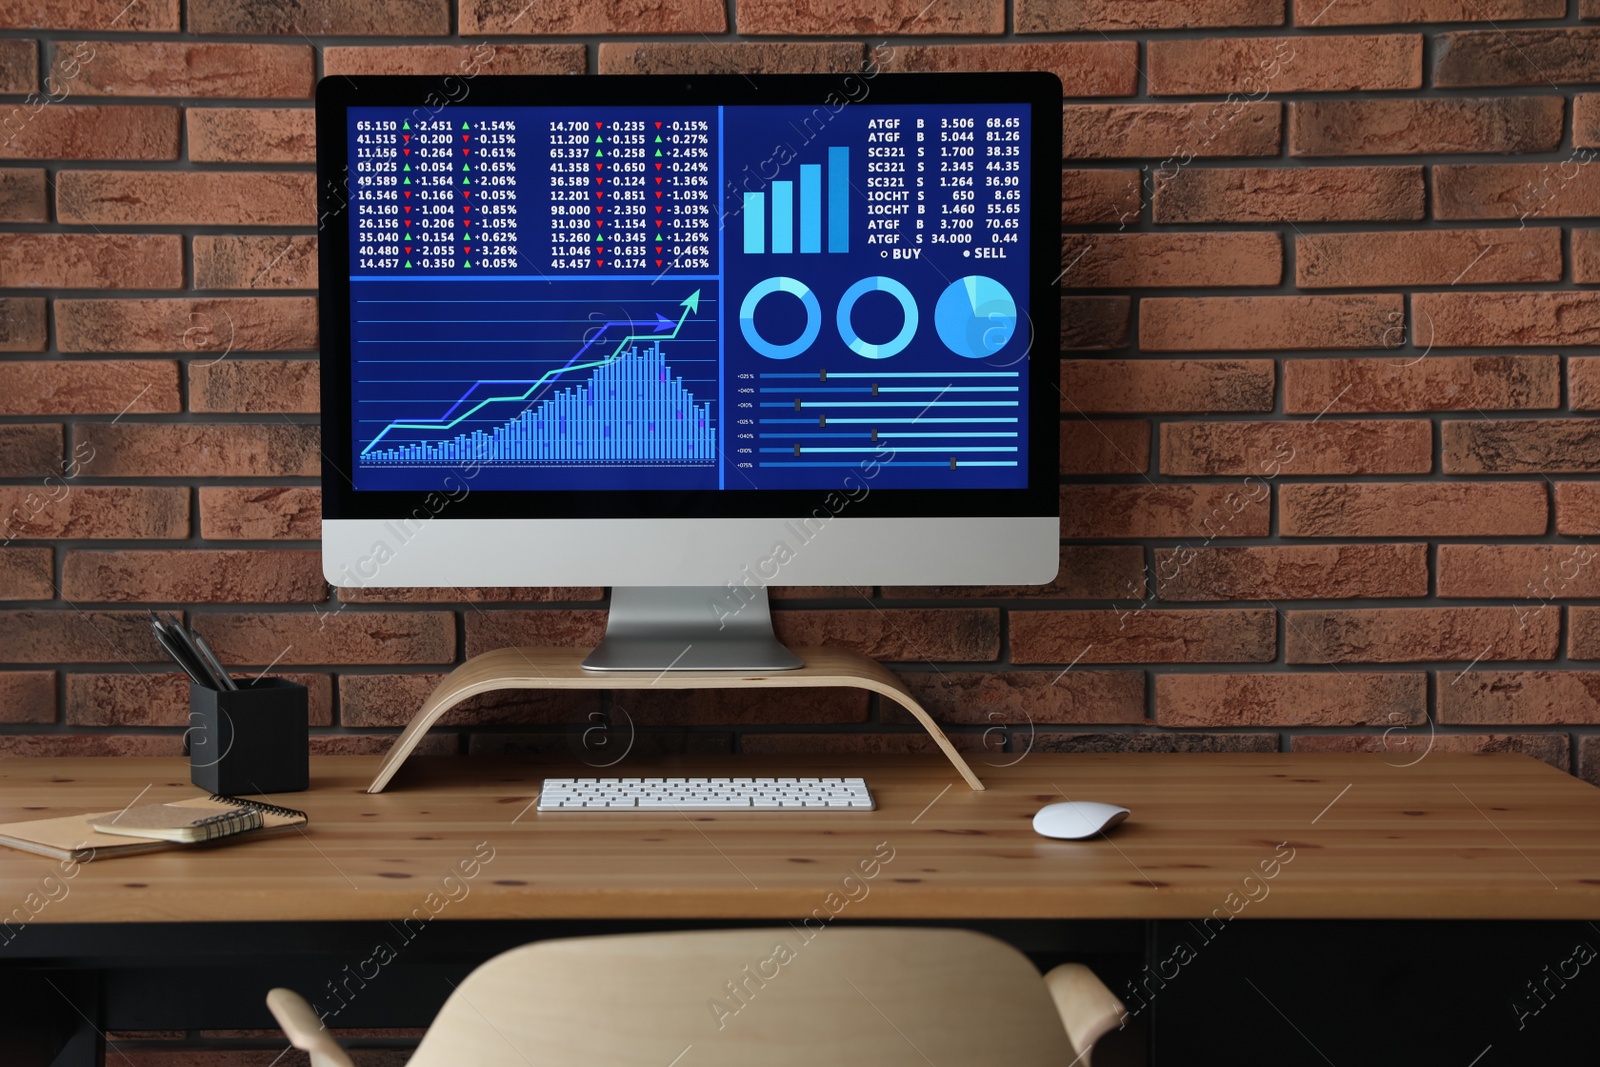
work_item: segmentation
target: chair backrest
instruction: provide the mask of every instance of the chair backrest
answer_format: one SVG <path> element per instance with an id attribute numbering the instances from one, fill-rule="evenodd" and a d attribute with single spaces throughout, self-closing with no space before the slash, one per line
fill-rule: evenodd
<path id="1" fill-rule="evenodd" d="M 451 994 L 408 1067 L 601 1067 L 648 1064 L 664 1067 L 784 1067 L 824 1063 L 838 1067 L 992 1067 L 1069 1067 L 1076 1058 L 1050 994 L 1033 964 L 1013 948 L 982 934 L 958 929 L 812 928 L 792 925 L 764 929 L 628 935 L 549 941 L 511 950 L 481 965 Z"/>

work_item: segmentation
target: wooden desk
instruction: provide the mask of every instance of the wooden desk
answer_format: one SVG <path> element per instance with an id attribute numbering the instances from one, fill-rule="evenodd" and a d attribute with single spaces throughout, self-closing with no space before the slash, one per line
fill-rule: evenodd
<path id="1" fill-rule="evenodd" d="M 632 773 L 863 774 L 876 794 L 879 810 L 863 813 L 539 813 L 532 809 L 540 777 L 588 770 L 521 759 L 435 757 L 412 760 L 388 793 L 366 794 L 376 757 L 313 759 L 311 791 L 272 799 L 308 810 L 308 831 L 204 852 L 175 851 L 89 863 L 40 921 L 54 923 L 368 920 L 402 920 L 434 893 L 452 892 L 443 914 L 452 919 L 791 919 L 811 914 L 832 893 L 853 895 L 839 915 L 853 919 L 971 919 L 1204 918 L 1224 909 L 1247 918 L 1600 919 L 1600 791 L 1525 756 L 1434 754 L 1405 769 L 1370 755 L 1034 755 L 1009 768 L 985 768 L 986 792 L 967 790 L 939 757 L 682 760 Z M 171 759 L 37 759 L 0 763 L 0 821 L 117 808 L 133 801 L 194 795 L 183 761 Z M 1052 842 L 1031 832 L 1030 817 L 1060 793 L 1128 805 L 1133 816 L 1109 837 L 1083 842 Z M 55 862 L 6 850 L 0 869 L 0 900 L 16 900 L 35 888 Z M 893 852 L 874 879 L 863 880 L 858 865 Z M 494 856 L 469 880 L 456 867 L 489 852 Z M 442 883 L 453 872 L 466 891 Z"/>
<path id="2" fill-rule="evenodd" d="M 1030 755 L 1011 767 L 981 767 L 988 790 L 970 791 L 942 758 L 688 760 L 628 765 L 633 774 L 864 774 L 880 809 L 837 814 L 540 814 L 531 808 L 542 776 L 594 771 L 528 759 L 422 758 L 410 761 L 386 793 L 367 794 L 376 757 L 313 759 L 311 791 L 272 799 L 309 810 L 309 831 L 203 852 L 177 851 L 90 862 L 24 926 L 0 935 L 0 997 L 44 1054 L 30 1061 L 8 1045 L 6 1064 L 101 1065 L 104 1030 L 272 1029 L 260 998 L 274 984 L 317 996 L 358 971 L 371 977 L 334 1022 L 349 1027 L 418 1027 L 477 963 L 512 946 L 547 937 L 733 923 L 959 922 L 1007 938 L 1045 967 L 1068 958 L 1090 963 L 1129 1005 L 1133 1062 L 1189 1062 L 1187 1050 L 1213 1043 L 1241 1062 L 1311 1062 L 1306 1037 L 1333 1063 L 1470 1063 L 1491 1046 L 1501 1062 L 1566 1062 L 1572 1041 L 1592 1041 L 1592 985 L 1557 997 L 1530 1022 L 1506 1010 L 1547 967 L 1569 966 L 1575 943 L 1600 944 L 1590 920 L 1600 919 L 1600 791 L 1527 757 L 1433 754 L 1404 769 L 1371 755 Z M 0 820 L 112 809 L 135 800 L 194 795 L 180 759 L 16 759 L 0 763 Z M 1106 839 L 1057 843 L 1032 834 L 1031 813 L 1062 794 L 1127 804 L 1134 815 Z M 56 862 L 0 848 L 0 911 L 39 891 Z M 1351 1020 L 1403 1012 L 1409 1029 L 1384 1055 Z M 392 946 L 398 962 L 369 973 L 376 944 Z"/>

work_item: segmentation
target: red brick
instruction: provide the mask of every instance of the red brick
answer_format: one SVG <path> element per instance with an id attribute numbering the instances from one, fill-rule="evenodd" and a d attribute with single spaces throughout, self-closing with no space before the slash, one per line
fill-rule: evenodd
<path id="1" fill-rule="evenodd" d="M 1522 97 L 1333 100 L 1290 103 L 1290 143 L 1293 156 L 1328 156 L 1536 152 L 1556 150 L 1563 136 L 1564 98 L 1556 96 Z"/>
<path id="2" fill-rule="evenodd" d="M 350 603 L 458 603 L 462 604 L 508 602 L 533 603 L 563 603 L 597 601 L 604 599 L 604 587 L 383 587 L 377 586 L 363 587 L 346 586 L 338 589 L 338 599 Z M 769 586 L 769 595 L 781 595 L 779 590 Z"/>
<path id="3" fill-rule="evenodd" d="M 1063 152 L 1066 159 L 1177 159 L 1276 155 L 1281 143 L 1282 109 L 1277 102 L 1236 100 L 1195 103 L 1113 104 L 1068 104 L 1063 107 Z"/>
<path id="4" fill-rule="evenodd" d="M 1139 72 L 1138 45 L 1136 41 L 1085 40 L 1067 41 L 966 45 L 884 45 L 872 53 L 873 62 L 889 72 L 1011 71 L 1040 70 L 1056 74 L 1063 84 L 1065 98 L 1131 96 L 1136 92 Z"/>
<path id="5" fill-rule="evenodd" d="M 188 30 L 197 34 L 233 34 L 308 37 L 316 35 L 444 35 L 450 32 L 450 5 L 448 0 L 298 0 L 292 7 L 275 4 L 242 4 L 226 0 L 188 0 Z"/>
<path id="6" fill-rule="evenodd" d="M 1302 26 L 1397 24 L 1432 22 L 1509 21 L 1523 19 L 1561 18 L 1565 14 L 1566 0 L 1294 0 L 1294 22 Z"/>
<path id="7" fill-rule="evenodd" d="M 1573 142 L 1575 147 L 1582 148 L 1600 147 L 1600 93 L 1580 93 L 1573 96 L 1574 135 Z"/>
<path id="8" fill-rule="evenodd" d="M 1553 734 L 1442 734 L 1420 728 L 1404 732 L 1385 731 L 1383 735 L 1304 735 L 1293 737 L 1292 750 L 1296 752 L 1321 753 L 1364 753 L 1383 754 L 1387 765 L 1399 768 L 1414 766 L 1434 752 L 1445 754 L 1487 754 L 1508 753 L 1525 754 L 1550 764 L 1565 773 L 1569 764 L 1568 742 L 1566 736 Z"/>
<path id="9" fill-rule="evenodd" d="M 300 350 L 317 348 L 316 301 L 310 297 L 242 297 L 186 299 L 104 299 L 56 300 L 57 343 L 63 352 L 192 352 L 209 359 L 218 359 L 230 352 Z"/>
<path id="10" fill-rule="evenodd" d="M 915 755 L 938 756 L 939 750 L 927 732 L 918 727 L 898 733 L 763 733 L 746 735 L 741 740 L 740 753 L 752 755 L 835 755 L 852 756 Z M 985 751 L 984 737 L 971 733 L 953 733 L 948 738 L 957 751 L 978 755 Z"/>
<path id="11" fill-rule="evenodd" d="M 1560 282 L 1562 274 L 1561 231 L 1556 226 L 1522 229 L 1405 231 L 1301 235 L 1296 238 L 1296 285 L 1302 288 L 1335 288 L 1480 284 L 1510 282 Z"/>
<path id="12" fill-rule="evenodd" d="M 96 477 L 259 477 L 316 476 L 320 474 L 319 433 L 316 425 L 281 423 L 188 423 L 171 425 L 119 423 L 88 428 L 99 451 L 93 470 Z"/>
<path id="13" fill-rule="evenodd" d="M 1288 359 L 1284 363 L 1284 407 L 1285 413 L 1525 410 L 1558 408 L 1560 401 L 1560 357 L 1552 355 L 1511 355 L 1446 357 L 1429 354 L 1427 358 Z"/>
<path id="14" fill-rule="evenodd" d="M 1017 33 L 1048 33 L 1090 31 L 1127 31 L 1203 27 L 1279 26 L 1285 24 L 1284 0 L 1208 0 L 1204 4 L 1189 0 L 1076 0 L 1070 4 L 1052 0 L 1017 0 L 1015 18 Z"/>
<path id="15" fill-rule="evenodd" d="M 593 648 L 603 637 L 607 615 L 604 610 L 544 609 L 540 610 L 476 610 L 465 612 L 465 655 L 469 658 L 485 652 L 505 648 L 532 647 L 566 647 Z"/>
<path id="16" fill-rule="evenodd" d="M 181 754 L 181 736 L 176 734 L 151 735 L 67 734 L 53 734 L 37 735 L 12 734 L 0 736 L 0 756 L 27 758 L 66 757 L 110 757 L 155 756 L 176 757 Z"/>
<path id="17" fill-rule="evenodd" d="M 1516 598 L 1537 600 L 1600 597 L 1600 563 L 1596 563 L 1597 549 L 1581 544 L 1501 545 L 1477 545 L 1447 544 L 1438 547 L 1438 593 L 1439 597 Z"/>
<path id="18" fill-rule="evenodd" d="M 52 104 L 31 112 L 21 112 L 0 144 L 0 159 L 131 160 L 176 160 L 179 143 L 179 113 L 176 108 L 155 106 L 87 106 Z"/>
<path id="19" fill-rule="evenodd" d="M 58 221 L 69 224 L 259 226 L 312 226 L 316 220 L 314 175 L 307 173 L 269 172 L 202 172 L 90 171 L 63 171 L 56 180 Z"/>
<path id="20" fill-rule="evenodd" d="M 1076 539 L 1218 537 L 1267 537 L 1270 526 L 1270 494 L 1246 487 L 1168 483 L 1128 485 L 1064 485 L 1061 493 L 1062 537 Z"/>
<path id="21" fill-rule="evenodd" d="M 1153 198 L 1155 223 L 1402 221 L 1422 220 L 1424 211 L 1424 180 L 1421 166 L 1363 167 L 1359 166 L 1274 168 L 1171 168 L 1165 164 L 1157 172 Z"/>
<path id="22" fill-rule="evenodd" d="M 311 236 L 227 236 L 197 236 L 193 238 L 194 282 L 195 289 L 316 289 L 318 282 L 317 251 L 316 237 Z"/>
<path id="23" fill-rule="evenodd" d="M 881 594 L 886 599 L 1015 598 L 1109 599 L 1145 597 L 1145 571 L 1143 549 L 1135 545 L 1062 545 L 1060 551 L 1060 569 L 1050 584 L 1039 586 L 964 586 L 884 587 Z"/>
<path id="24" fill-rule="evenodd" d="M 1440 723 L 1475 725 L 1560 725 L 1600 723 L 1600 672 L 1568 670 L 1550 671 L 1468 671 L 1455 674 L 1440 672 L 1438 676 L 1438 719 Z"/>
<path id="25" fill-rule="evenodd" d="M 6 648 L 6 660 L 17 663 L 118 662 L 138 663 L 159 662 L 165 657 L 151 634 L 147 611 L 108 611 L 61 609 L 36 610 L 0 611 L 0 645 Z"/>
<path id="26" fill-rule="evenodd" d="M 1131 319 L 1131 298 L 1127 296 L 1063 296 L 1060 303 L 1061 335 L 1061 350 L 1068 351 L 1121 348 L 1127 345 Z"/>
<path id="27" fill-rule="evenodd" d="M 574 690 L 504 689 L 492 691 L 470 698 L 441 718 L 440 727 L 482 724 L 544 724 L 581 723 L 586 727 L 595 721 L 587 717 L 602 710 L 599 692 Z M 404 727 L 444 677 L 443 673 L 413 674 L 340 675 L 338 684 L 341 725 L 348 727 Z"/>
<path id="28" fill-rule="evenodd" d="M 44 351 L 47 342 L 46 305 L 44 300 L 39 298 L 0 298 L 0 352 L 29 351 Z"/>
<path id="29" fill-rule="evenodd" d="M 1283 254 L 1281 238 L 1275 233 L 1193 233 L 1153 232 L 1145 233 L 1089 233 L 1066 235 L 1061 238 L 1063 272 L 1058 281 L 1067 288 L 1092 288 L 1277 286 L 1283 279 Z"/>
<path id="30" fill-rule="evenodd" d="M 1600 81 L 1600 28 L 1498 29 L 1440 34 L 1435 43 L 1434 86 L 1445 87 L 1526 85 L 1543 86 Z"/>
<path id="31" fill-rule="evenodd" d="M 1600 483 L 1584 482 L 1562 482 L 1555 485 L 1557 532 L 1564 535 L 1580 536 L 1600 534 Z"/>
<path id="32" fill-rule="evenodd" d="M 49 210 L 44 171 L 38 169 L 0 168 L 0 222 L 45 222 L 49 220 Z"/>
<path id="33" fill-rule="evenodd" d="M 0 44 L 0 93 L 13 94 L 32 94 L 38 87 L 38 55 L 36 42 L 29 40 L 2 40 Z"/>
<path id="34" fill-rule="evenodd" d="M 1271 411 L 1274 374 L 1273 360 L 1061 360 L 1062 411 L 1085 411 L 1089 413 L 1189 413 L 1193 411 Z"/>
<path id="35" fill-rule="evenodd" d="M 1204 726 L 1240 727 L 1259 726 L 1332 726 L 1418 724 L 1426 721 L 1427 677 L 1423 672 L 1376 672 L 1196 674 L 1161 674 L 1156 680 L 1156 722 L 1163 727 Z"/>
<path id="36" fill-rule="evenodd" d="M 1580 736 L 1578 742 L 1577 775 L 1592 785 L 1600 785 L 1600 736 Z M 1581 10 L 1585 12 L 1585 17 L 1600 19 L 1600 0 L 1581 0 Z"/>
<path id="37" fill-rule="evenodd" d="M 1158 598 L 1170 601 L 1334 599 L 1420 597 L 1428 596 L 1428 545 L 1416 544 L 1303 545 L 1155 548 L 1155 574 Z"/>
<path id="38" fill-rule="evenodd" d="M 810 0 L 802 6 L 782 0 L 742 0 L 736 9 L 737 31 L 742 34 L 823 35 L 854 34 L 926 35 L 931 34 L 1002 34 L 1006 28 L 1004 0 L 948 0 L 930 6 L 919 0 Z"/>
<path id="39" fill-rule="evenodd" d="M 999 611 L 991 608 L 900 608 L 860 610 L 782 610 L 773 612 L 777 638 L 792 647 L 845 647 L 884 662 L 928 662 L 993 661 L 998 657 L 1000 644 Z"/>
<path id="40" fill-rule="evenodd" d="M 620 691 L 613 694 L 611 730 L 626 739 L 630 729 L 713 725 L 863 723 L 869 720 L 870 704 L 866 691 L 842 689 L 816 691 L 771 689 L 673 690 L 668 689 Z"/>
<path id="41" fill-rule="evenodd" d="M 1071 420 L 1062 422 L 1060 442 L 1060 473 L 1065 474 L 1134 474 L 1147 472 L 1149 468 L 1151 441 L 1150 424 L 1142 420 Z"/>
<path id="42" fill-rule="evenodd" d="M 68 68 L 58 61 L 56 79 L 74 69 L 78 72 L 71 82 L 72 91 L 78 95 L 276 98 L 309 98 L 314 84 L 313 48 L 302 44 L 251 44 L 130 41 L 63 42 L 56 44 L 57 54 L 71 52 Z"/>
<path id="43" fill-rule="evenodd" d="M 190 410 L 198 412 L 316 412 L 320 409 L 319 362 L 311 360 L 229 359 L 216 362 L 192 362 L 188 364 Z"/>
<path id="44" fill-rule="evenodd" d="M 192 625 L 211 646 L 221 660 L 233 667 L 276 665 L 371 663 L 452 663 L 456 655 L 454 616 L 448 612 L 385 613 L 304 609 L 288 613 L 196 614 Z"/>
<path id="45" fill-rule="evenodd" d="M 10 288 L 98 288 L 178 289 L 184 287 L 182 238 L 174 235 L 55 233 L 12 233 L 0 235 L 0 274 Z"/>
<path id="46" fill-rule="evenodd" d="M 320 489 L 312 486 L 252 486 L 248 487 L 200 487 L 199 493 L 200 535 L 207 540 L 316 540 L 320 538 L 321 500 Z"/>
<path id="47" fill-rule="evenodd" d="M 524 0 L 460 0 L 458 33 L 463 36 L 482 34 L 492 35 L 615 34 L 725 33 L 729 28 L 723 0 L 687 0 L 667 6 L 636 0 L 558 0 L 530 5 Z M 740 25 L 741 32 L 751 32 L 748 27 Z M 832 27 L 826 33 L 842 32 Z M 791 28 L 781 32 L 800 32 Z"/>
<path id="48" fill-rule="evenodd" d="M 35 478 L 59 473 L 62 467 L 63 445 L 62 427 L 57 425 L 0 424 L 0 477 L 20 477 Z M 0 500 L 10 499 L 0 492 Z M 8 510 L 0 506 L 0 516 Z M 42 500 L 47 494 L 40 494 Z"/>
<path id="49" fill-rule="evenodd" d="M 1574 229 L 1572 233 L 1571 256 L 1574 281 L 1581 284 L 1600 284 L 1600 230 L 1592 229 Z"/>
<path id="50" fill-rule="evenodd" d="M 366 735 L 331 735 L 313 734 L 310 738 L 310 753 L 313 757 L 337 755 L 385 755 L 393 748 L 394 738 L 389 734 Z M 459 734 L 435 731 L 423 737 L 413 751 L 412 755 L 458 755 L 460 746 Z M 365 1061 L 375 1067 L 398 1067 L 397 1061 L 372 1060 Z M 252 1062 L 247 1067 L 274 1067 L 264 1056 L 259 1063 Z M 156 1064 L 149 1067 L 189 1067 L 181 1063 L 176 1065 Z M 356 1062 L 363 1063 L 358 1052 Z M 217 1067 L 213 1064 L 204 1067 Z"/>
<path id="51" fill-rule="evenodd" d="M 183 674 L 72 673 L 66 676 L 66 720 L 69 725 L 102 727 L 111 726 L 153 727 L 190 726 L 190 682 Z M 276 675 L 307 686 L 309 725 L 327 726 L 332 724 L 332 681 L 329 675 L 284 673 Z"/>
<path id="52" fill-rule="evenodd" d="M 1118 752 L 1160 753 L 1224 753 L 1277 752 L 1279 747 L 1277 734 L 1207 734 L 1195 732 L 1161 732 L 1157 733 L 1046 734 L 1037 735 L 1033 747 L 1033 751 L 1082 754 L 1100 754 Z"/>
<path id="53" fill-rule="evenodd" d="M 324 75 L 416 74 L 457 75 L 465 78 L 483 74 L 584 74 L 587 68 L 587 52 L 584 44 L 523 44 L 482 42 L 474 45 L 420 45 L 332 46 L 323 50 Z"/>
<path id="54" fill-rule="evenodd" d="M 56 595 L 53 580 L 53 550 L 49 548 L 0 548 L 0 601 L 51 600 Z M 0 673 L 0 686 L 7 675 Z M 0 716 L 4 716 L 4 709 L 0 707 Z"/>
<path id="55" fill-rule="evenodd" d="M 1286 484 L 1279 488 L 1280 534 L 1286 537 L 1334 537 L 1535 536 L 1544 534 L 1549 524 L 1547 496 L 1544 485 L 1531 482 L 1426 482 L 1389 484 Z"/>
<path id="56" fill-rule="evenodd" d="M 56 719 L 56 675 L 54 671 L 7 671 L 0 674 L 0 723 L 53 723 Z"/>
<path id="57" fill-rule="evenodd" d="M 1419 323 L 1425 314 L 1432 322 L 1431 341 L 1438 345 L 1482 346 L 1527 344 L 1540 345 L 1600 345 L 1600 291 L 1482 293 L 1476 292 L 1423 293 L 1413 296 L 1413 307 Z"/>
<path id="58" fill-rule="evenodd" d="M 175 539 L 189 536 L 188 490 L 181 487 L 126 487 L 79 484 L 57 477 L 40 486 L 0 486 L 0 537 L 24 539 L 61 538 L 80 539 Z M 82 467 L 83 473 L 101 474 L 104 448 L 99 454 L 80 445 L 80 456 L 91 457 Z M 97 433 L 88 443 L 101 443 Z"/>
<path id="59" fill-rule="evenodd" d="M 1600 435 L 1592 418 L 1446 421 L 1441 425 L 1442 471 L 1452 474 L 1590 472 L 1600 471 Z"/>
<path id="60" fill-rule="evenodd" d="M 1141 305 L 1140 344 L 1144 350 L 1188 351 L 1364 348 L 1382 346 L 1404 319 L 1404 299 L 1398 295 L 1374 294 L 1370 295 L 1146 298 Z"/>
<path id="61" fill-rule="evenodd" d="M 1429 473 L 1432 467 L 1432 426 L 1425 420 L 1315 420 L 1308 422 L 1279 421 L 1238 423 L 1220 422 L 1163 422 L 1160 432 L 1161 472 L 1177 476 L 1244 475 L 1273 477 L 1280 473 L 1295 475 Z"/>
<path id="62" fill-rule="evenodd" d="M 1270 93 L 1416 89 L 1422 86 L 1422 36 L 1414 34 L 1281 37 L 1214 38 L 1150 41 L 1148 45 L 1148 77 L 1152 96 L 1239 93 L 1258 97 Z"/>
<path id="63" fill-rule="evenodd" d="M 1553 614 L 1532 613 L 1524 621 L 1518 608 L 1471 607 L 1293 610 L 1286 613 L 1286 658 L 1287 663 L 1416 662 L 1439 660 L 1481 661 L 1555 659 L 1559 649 L 1559 619 Z"/>
<path id="64" fill-rule="evenodd" d="M 1062 226 L 1137 222 L 1140 216 L 1142 179 L 1138 170 L 1106 169 L 1085 170 L 1069 168 L 1062 173 Z"/>
<path id="65" fill-rule="evenodd" d="M 1570 657 L 1574 659 L 1591 660 L 1600 659 L 1600 611 L 1593 607 L 1581 606 L 1574 606 L 1569 609 L 1571 626 L 1568 651 Z M 1540 611 L 1540 615 L 1548 613 Z"/>
<path id="66" fill-rule="evenodd" d="M 866 48 L 859 42 L 732 42 L 721 41 L 655 44 L 600 43 L 599 48 L 599 74 L 856 73 L 862 68 Z"/>
<path id="67" fill-rule="evenodd" d="M 1579 0 L 1578 6 L 1580 18 L 1584 20 L 1600 20 L 1600 0 Z M 1550 4 L 1558 4 L 1560 0 L 1544 0 Z M 1564 11 L 1564 4 L 1559 5 Z"/>
<path id="68" fill-rule="evenodd" d="M 1522 220 L 1546 218 L 1600 216 L 1600 169 L 1587 165 L 1576 156 L 1561 163 L 1442 164 L 1434 167 L 1434 216 L 1441 220 L 1511 218 Z"/>
<path id="69" fill-rule="evenodd" d="M 177 412 L 180 408 L 176 364 L 170 361 L 102 360 L 50 360 L 0 363 L 0 414 L 6 415 Z"/>
<path id="70" fill-rule="evenodd" d="M 1271 662 L 1276 656 L 1275 612 L 1269 609 L 1137 610 L 1125 611 L 1011 611 L 1010 616 L 1011 655 L 1014 663 L 1130 663 Z"/>
<path id="71" fill-rule="evenodd" d="M 11 29 L 86 30 L 124 32 L 177 32 L 181 29 L 179 0 L 146 0 L 130 5 L 124 0 L 74 0 L 70 3 L 46 3 L 41 0 L 0 0 L 0 28 Z"/>
<path id="72" fill-rule="evenodd" d="M 1145 722 L 1145 679 L 1142 670 L 1073 670 L 1069 671 L 929 672 L 903 673 L 901 677 L 921 704 L 940 723 L 964 725 L 1088 723 L 1138 724 Z M 885 722 L 908 725 L 914 721 L 909 713 L 885 700 L 882 704 Z"/>
<path id="73" fill-rule="evenodd" d="M 191 603 L 316 603 L 326 599 L 326 585 L 322 578 L 319 551 L 287 551 L 174 549 L 164 550 L 68 551 L 63 569 L 63 598 L 75 602 L 145 601 Z"/>
<path id="74" fill-rule="evenodd" d="M 307 163 L 315 160 L 314 112 L 308 108 L 189 108 L 186 114 L 190 160 L 202 162 L 249 163 Z"/>

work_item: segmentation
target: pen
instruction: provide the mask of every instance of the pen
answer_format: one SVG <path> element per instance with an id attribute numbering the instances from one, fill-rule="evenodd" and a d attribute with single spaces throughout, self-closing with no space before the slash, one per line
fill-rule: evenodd
<path id="1" fill-rule="evenodd" d="M 192 662 L 180 642 L 168 632 L 168 626 L 151 610 L 150 614 L 152 631 L 158 643 L 163 649 L 194 682 L 208 688 L 218 689 L 217 683 L 198 662 Z"/>
<path id="2" fill-rule="evenodd" d="M 219 664 L 215 669 L 209 658 L 201 652 L 195 642 L 193 633 L 174 615 L 169 614 L 164 617 L 163 622 L 168 633 L 187 655 L 190 662 L 197 666 L 210 681 L 210 687 L 220 691 L 230 688 L 231 679 L 227 679 Z"/>
<path id="3" fill-rule="evenodd" d="M 191 629 L 187 631 L 195 648 L 201 656 L 202 661 L 212 669 L 225 690 L 238 690 L 238 686 L 201 635 Z"/>

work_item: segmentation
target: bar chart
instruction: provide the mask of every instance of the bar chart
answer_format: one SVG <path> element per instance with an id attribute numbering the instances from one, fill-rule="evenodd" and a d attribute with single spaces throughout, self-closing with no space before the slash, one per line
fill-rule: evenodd
<path id="1" fill-rule="evenodd" d="M 796 247 L 796 229 L 800 254 L 822 253 L 823 190 L 826 185 L 827 253 L 849 253 L 850 188 L 849 175 L 850 152 L 848 146 L 830 146 L 827 151 L 827 164 L 803 164 L 799 167 L 798 226 L 795 209 L 796 191 L 793 179 L 771 181 L 769 190 L 743 192 L 743 253 L 748 254 L 792 254 Z"/>

